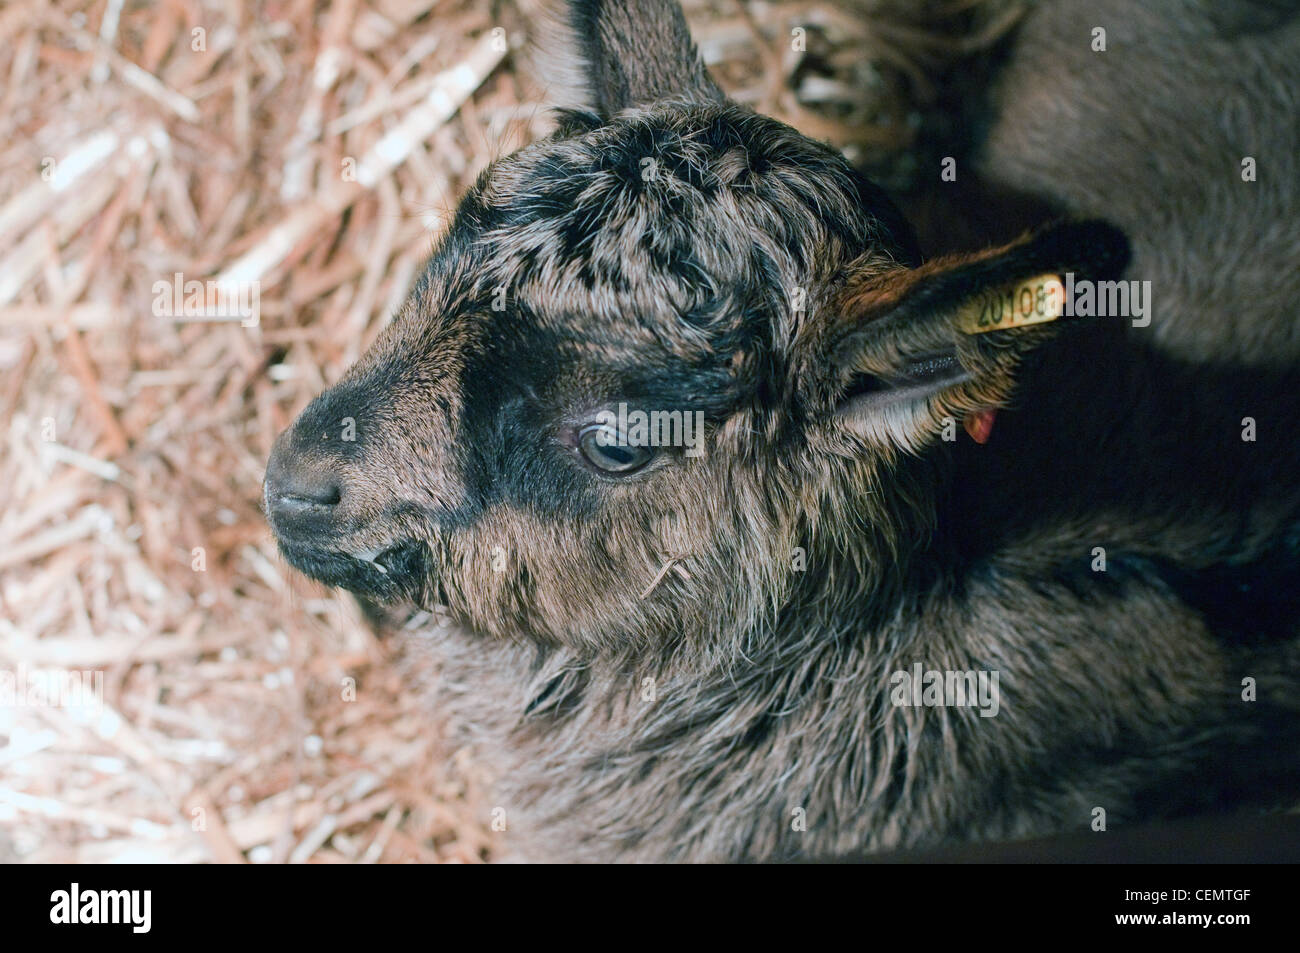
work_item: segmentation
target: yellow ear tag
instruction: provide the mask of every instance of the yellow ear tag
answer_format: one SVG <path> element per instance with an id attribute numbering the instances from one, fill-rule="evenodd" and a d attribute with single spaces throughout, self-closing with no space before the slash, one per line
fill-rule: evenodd
<path id="1" fill-rule="evenodd" d="M 1054 321 L 1063 314 L 1065 290 L 1060 277 L 1054 274 L 1044 274 L 1012 286 L 987 292 L 962 310 L 958 317 L 958 325 L 966 334 L 975 334 Z"/>

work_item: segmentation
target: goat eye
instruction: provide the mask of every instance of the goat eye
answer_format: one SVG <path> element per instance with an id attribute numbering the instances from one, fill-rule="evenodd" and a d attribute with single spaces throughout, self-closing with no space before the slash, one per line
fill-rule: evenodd
<path id="1" fill-rule="evenodd" d="M 619 475 L 628 475 L 641 469 L 655 456 L 649 447 L 631 445 L 616 429 L 605 424 L 595 424 L 584 428 L 579 435 L 578 446 L 585 460 L 594 467 L 604 472 Z"/>

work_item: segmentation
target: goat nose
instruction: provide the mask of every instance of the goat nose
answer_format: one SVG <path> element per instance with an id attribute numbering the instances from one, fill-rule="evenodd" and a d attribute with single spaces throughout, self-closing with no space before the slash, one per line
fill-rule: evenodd
<path id="1" fill-rule="evenodd" d="M 302 457 L 289 452 L 274 452 L 268 464 L 266 475 L 266 502 L 272 516 L 283 524 L 300 523 L 304 520 L 328 518 L 343 498 L 344 486 L 336 471 L 325 461 Z"/>

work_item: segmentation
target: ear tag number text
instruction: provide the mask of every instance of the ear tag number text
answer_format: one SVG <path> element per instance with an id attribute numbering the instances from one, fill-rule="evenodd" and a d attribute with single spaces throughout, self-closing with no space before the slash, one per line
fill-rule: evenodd
<path id="1" fill-rule="evenodd" d="M 1063 314 L 1065 290 L 1059 275 L 1049 274 L 1036 277 L 1009 287 L 986 293 L 966 308 L 959 318 L 959 325 L 965 333 L 976 334 L 1054 321 Z"/>

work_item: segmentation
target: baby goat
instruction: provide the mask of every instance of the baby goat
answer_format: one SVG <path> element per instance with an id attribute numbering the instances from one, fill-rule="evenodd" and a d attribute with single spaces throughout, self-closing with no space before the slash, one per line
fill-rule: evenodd
<path id="1" fill-rule="evenodd" d="M 316 578 L 378 600 L 445 606 L 453 620 L 412 638 L 431 686 L 493 775 L 509 856 L 542 860 L 765 860 L 1077 829 L 1282 799 L 1300 778 L 1295 707 L 1300 511 L 1297 377 L 1283 367 L 1193 364 L 1123 318 L 1071 318 L 1063 287 L 1120 279 L 1130 255 L 1124 235 L 1100 222 L 1056 224 L 1010 246 L 922 263 L 910 229 L 887 199 L 832 150 L 725 99 L 701 66 L 675 3 L 571 3 L 566 16 L 586 92 L 549 138 L 494 163 L 471 190 L 405 306 L 366 355 L 278 439 L 266 474 L 266 512 L 287 561 Z M 1183 262 L 1153 292 L 1175 296 L 1175 278 L 1208 265 Z M 1088 43 L 1083 27 L 1058 42 Z"/>

